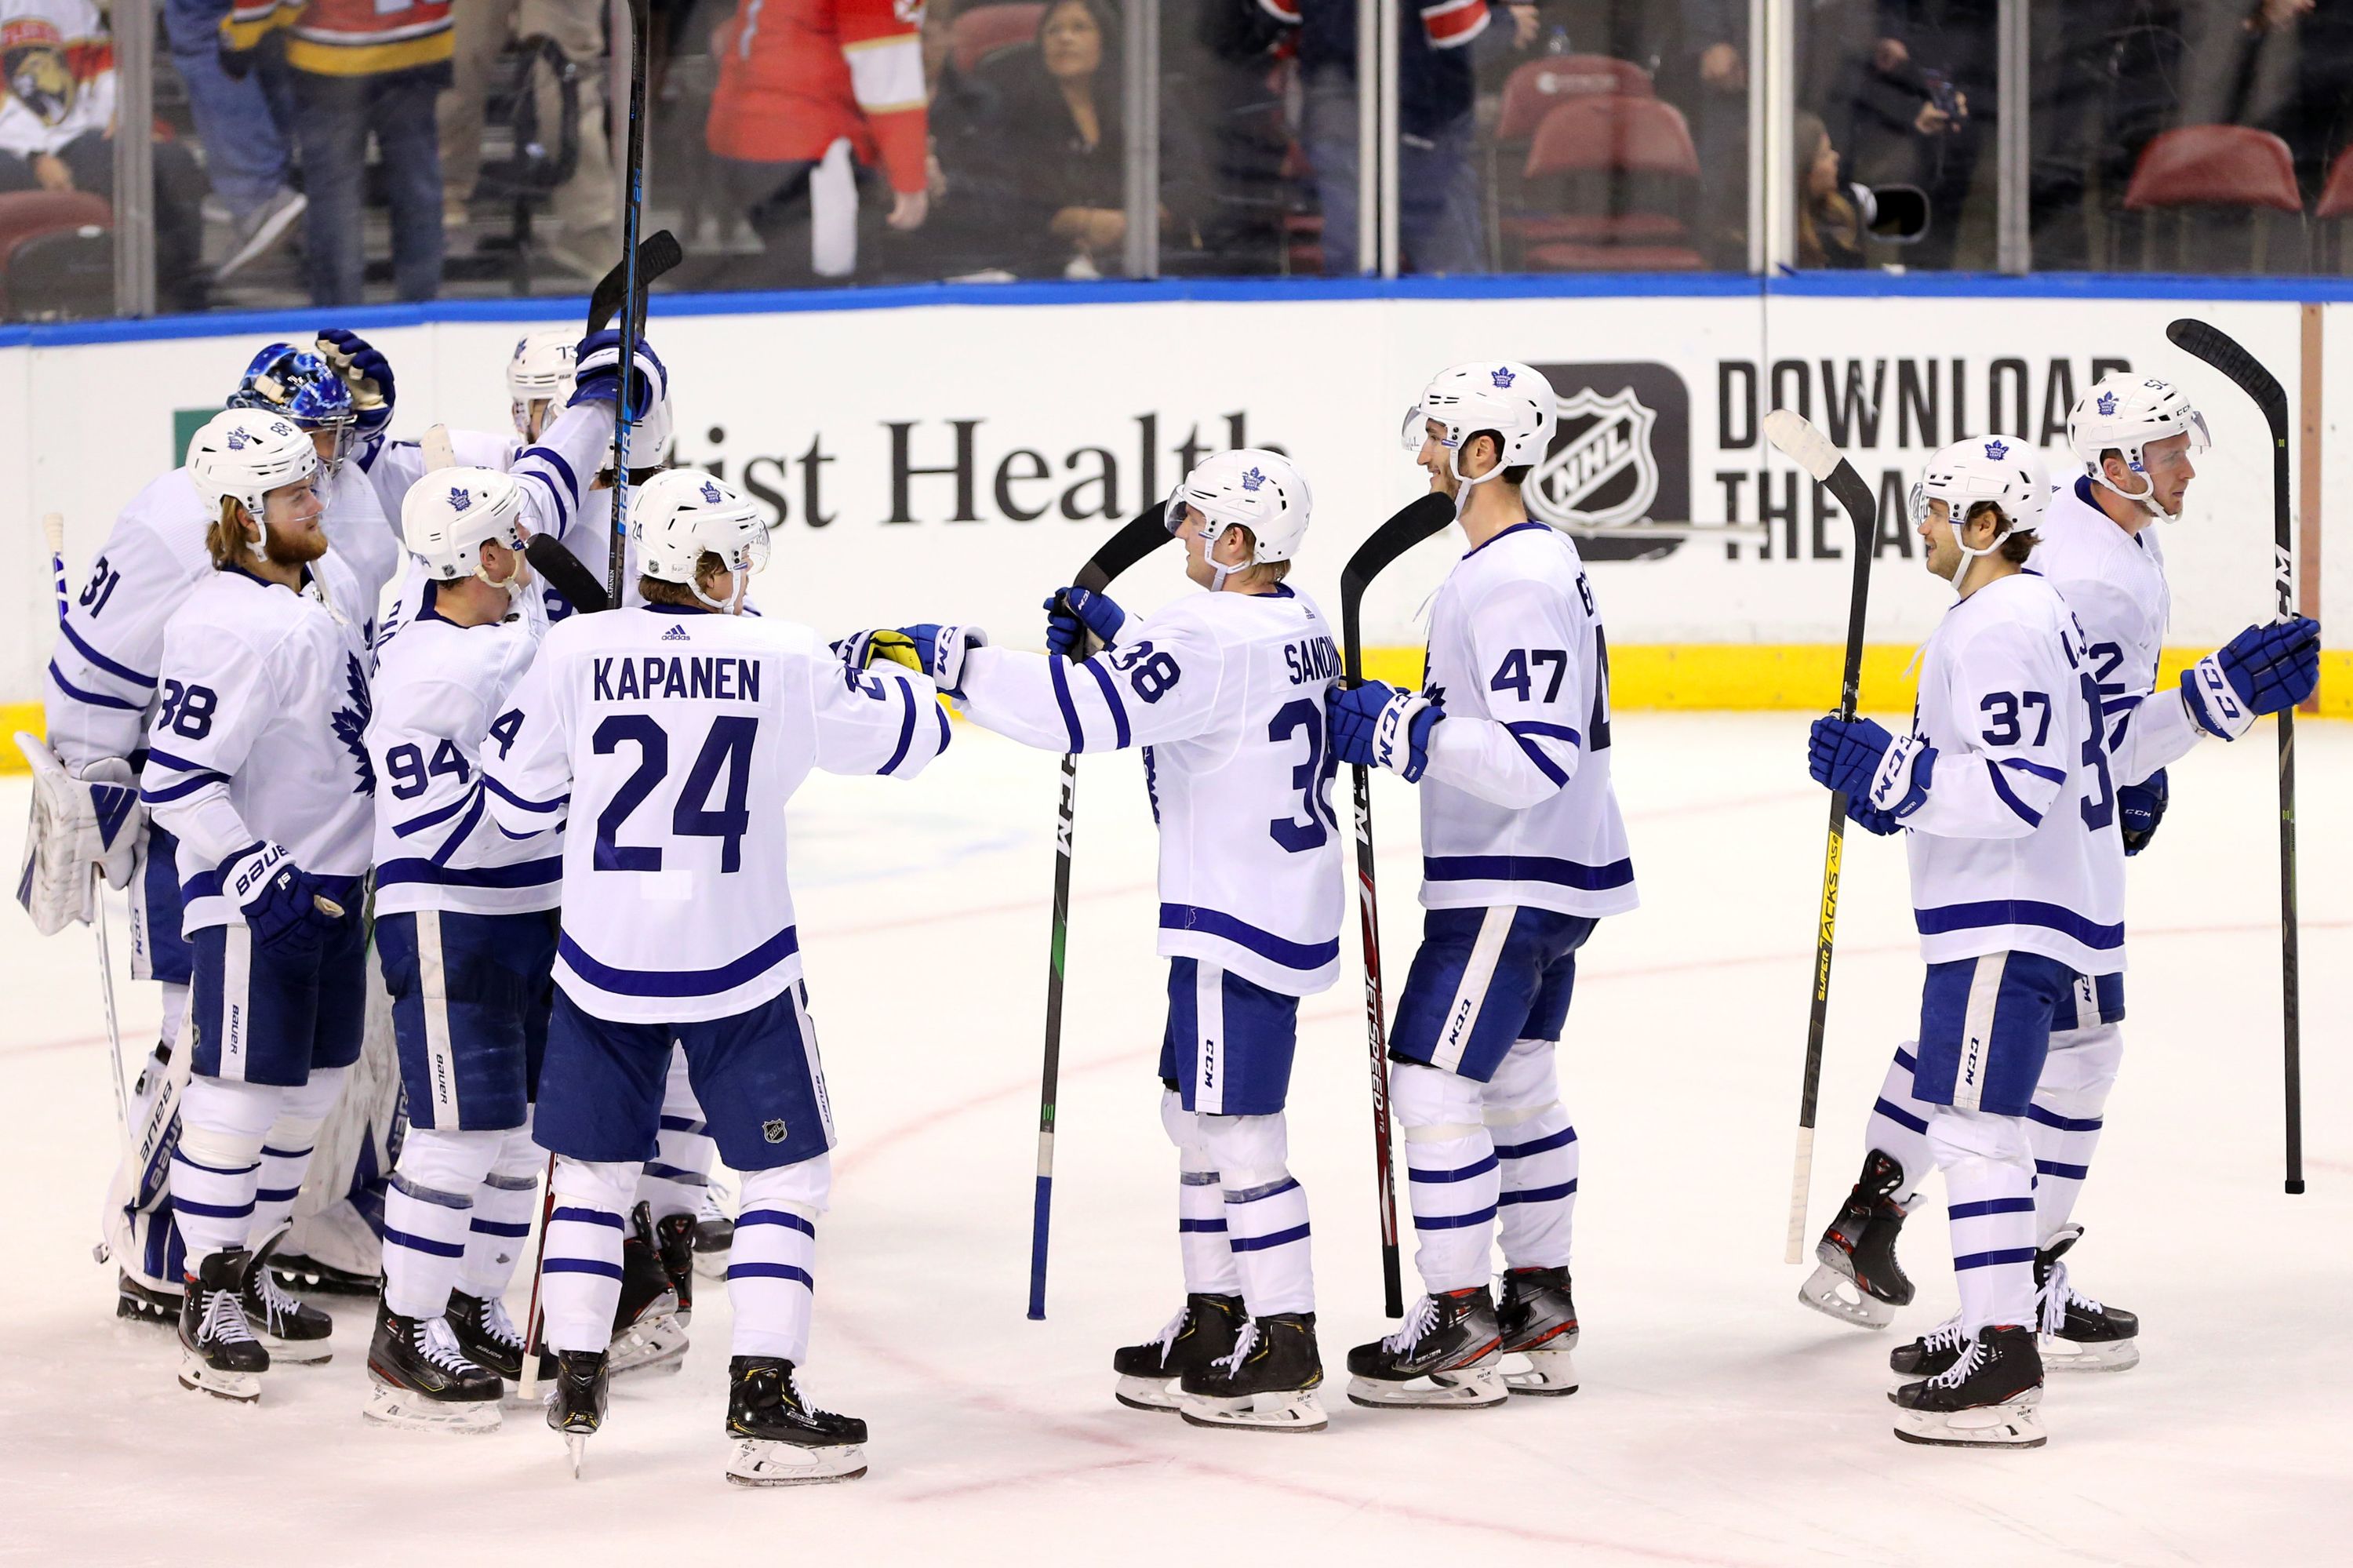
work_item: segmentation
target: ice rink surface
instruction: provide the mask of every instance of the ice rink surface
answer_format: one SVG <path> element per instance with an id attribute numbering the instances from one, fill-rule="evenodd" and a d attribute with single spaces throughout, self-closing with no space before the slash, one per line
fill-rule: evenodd
<path id="1" fill-rule="evenodd" d="M 1110 1351 L 1154 1333 L 1179 1299 L 1170 1150 L 1155 1115 L 1164 968 L 1152 955 L 1154 839 L 1134 757 L 1082 764 L 1050 1321 L 1024 1319 L 1055 761 L 962 726 L 955 751 L 913 784 L 818 777 L 795 805 L 797 880 L 809 983 L 840 1134 L 834 1207 L 820 1232 L 813 1396 L 871 1422 L 870 1477 L 848 1486 L 750 1492 L 722 1483 L 727 1304 L 706 1281 L 683 1373 L 621 1381 L 579 1483 L 533 1411 L 478 1439 L 392 1434 L 362 1423 L 365 1308 L 345 1301 L 332 1364 L 273 1372 L 258 1408 L 182 1393 L 168 1333 L 114 1323 L 111 1273 L 90 1258 L 116 1140 L 88 932 L 41 941 L 13 908 L 0 947 L 0 1181 L 11 1195 L 0 1406 L 0 1555 L 51 1563 L 1388 1563 L 1511 1560 L 1588 1563 L 2345 1563 L 2353 1547 L 2353 1422 L 2348 1422 L 2353 1174 L 2347 1035 L 2353 910 L 2353 729 L 2316 723 L 2301 730 L 2308 1196 L 2282 1196 L 2276 891 L 2270 727 L 2175 765 L 2171 816 L 2133 871 L 2126 1064 L 2080 1218 L 2079 1286 L 2143 1315 L 2144 1364 L 2127 1373 L 2053 1378 L 2043 1451 L 1989 1455 L 1905 1446 L 1891 1436 L 1884 1352 L 1952 1305 L 1940 1201 L 1920 1212 L 1904 1245 L 1922 1298 L 1883 1335 L 1844 1329 L 1799 1307 L 1781 1247 L 1826 799 L 1804 777 L 1801 715 L 1621 716 L 1615 756 L 1644 902 L 1587 948 L 1563 1054 L 1563 1086 L 1584 1147 L 1576 1258 L 1582 1393 L 1482 1413 L 1371 1412 L 1346 1404 L 1342 1360 L 1381 1319 L 1355 922 L 1341 985 L 1307 1003 L 1291 1104 L 1293 1165 L 1313 1201 L 1329 1431 L 1314 1437 L 1203 1431 L 1112 1403 Z M 1810 1233 L 1854 1178 L 1862 1125 L 1893 1044 L 1912 1033 L 1919 977 L 1897 844 L 1851 839 Z M 1377 789 L 1389 972 L 1401 976 L 1418 927 L 1411 792 L 1387 779 Z M 152 987 L 128 987 L 126 1028 L 143 1044 L 156 1016 Z M 0 806 L 12 856 L 27 787 L 7 780 Z"/>

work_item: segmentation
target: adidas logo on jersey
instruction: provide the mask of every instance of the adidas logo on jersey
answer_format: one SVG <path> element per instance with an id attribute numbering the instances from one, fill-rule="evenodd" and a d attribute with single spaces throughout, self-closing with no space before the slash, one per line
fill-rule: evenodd
<path id="1" fill-rule="evenodd" d="M 664 633 L 661 640 L 665 641 L 691 641 L 691 636 L 682 625 L 673 623 Z"/>

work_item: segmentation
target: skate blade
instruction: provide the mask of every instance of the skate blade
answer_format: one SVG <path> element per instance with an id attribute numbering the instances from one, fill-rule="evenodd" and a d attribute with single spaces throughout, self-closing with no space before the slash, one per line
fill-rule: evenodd
<path id="1" fill-rule="evenodd" d="M 1894 1308 L 1863 1292 L 1848 1276 L 1826 1264 L 1820 1264 L 1800 1287 L 1797 1296 L 1801 1303 L 1842 1323 L 1871 1330 L 1884 1330 L 1894 1321 Z"/>
<path id="2" fill-rule="evenodd" d="M 258 1332 L 256 1337 L 270 1355 L 273 1365 L 283 1363 L 294 1365 L 322 1365 L 332 1361 L 333 1353 L 332 1340 L 290 1340 Z"/>
<path id="3" fill-rule="evenodd" d="M 1502 1373 L 1510 1393 L 1543 1396 L 1565 1396 L 1577 1393 L 1579 1384 L 1570 1352 L 1565 1350 L 1540 1350 L 1531 1351 L 1507 1352 L 1507 1356 L 1515 1355 L 1526 1363 L 1522 1370 L 1511 1370 L 1507 1365 Z"/>
<path id="4" fill-rule="evenodd" d="M 2044 1372 L 2112 1372 L 2128 1370 L 2139 1364 L 2140 1356 L 2136 1339 L 2083 1343 L 2045 1335 L 2039 1338 L 2038 1343 Z"/>
<path id="5" fill-rule="evenodd" d="M 607 1364 L 609 1377 L 652 1371 L 679 1372 L 689 1346 L 689 1338 L 676 1317 L 667 1315 L 649 1320 L 641 1319 L 617 1336 L 610 1345 Z"/>
<path id="6" fill-rule="evenodd" d="M 180 1313 L 179 1304 L 174 1302 L 168 1308 L 126 1293 L 118 1296 L 117 1319 L 126 1321 L 175 1329 Z"/>
<path id="7" fill-rule="evenodd" d="M 1470 1409 L 1497 1406 L 1506 1402 L 1512 1391 L 1498 1365 L 1492 1362 L 1487 1365 L 1398 1382 L 1352 1376 L 1347 1392 L 1351 1403 L 1369 1408 Z"/>
<path id="8" fill-rule="evenodd" d="M 1158 1413 L 1174 1414 L 1180 1410 L 1180 1397 L 1172 1392 L 1171 1385 L 1175 1380 L 1123 1375 L 1118 1378 L 1113 1397 L 1122 1405 L 1137 1410 Z"/>
<path id="9" fill-rule="evenodd" d="M 231 1372 L 212 1368 L 194 1353 L 184 1353 L 183 1364 L 178 1373 L 178 1382 L 183 1388 L 234 1403 L 257 1404 L 262 1389 L 259 1373 Z"/>
<path id="10" fill-rule="evenodd" d="M 1178 1413 L 1187 1424 L 1203 1427 L 1304 1434 L 1324 1431 L 1329 1420 L 1313 1389 L 1226 1399 L 1187 1394 L 1180 1395 Z"/>
<path id="11" fill-rule="evenodd" d="M 1963 1447 L 2035 1448 L 2047 1444 L 2047 1434 L 2031 1402 L 2024 1399 L 1973 1410 L 1947 1413 L 1899 1410 L 1893 1433 L 1900 1440 L 1914 1445 Z"/>
<path id="12" fill-rule="evenodd" d="M 861 1445 L 845 1445 L 808 1447 L 779 1441 L 745 1438 L 737 1440 L 724 1475 L 730 1483 L 749 1488 L 822 1484 L 850 1480 L 866 1476 L 868 1467 Z"/>
<path id="13" fill-rule="evenodd" d="M 565 1437 L 571 1471 L 575 1481 L 581 1478 L 586 1441 L 586 1434 L 565 1434 Z"/>
<path id="14" fill-rule="evenodd" d="M 397 1388 L 371 1380 L 371 1397 L 361 1413 L 365 1420 L 385 1427 L 456 1436 L 473 1436 L 499 1431 L 502 1425 L 501 1404 L 490 1401 L 458 1403 L 436 1402 L 414 1391 Z"/>
<path id="15" fill-rule="evenodd" d="M 727 1249 L 716 1252 L 696 1252 L 692 1269 L 699 1277 L 719 1280 L 725 1279 L 729 1267 L 731 1253 Z"/>

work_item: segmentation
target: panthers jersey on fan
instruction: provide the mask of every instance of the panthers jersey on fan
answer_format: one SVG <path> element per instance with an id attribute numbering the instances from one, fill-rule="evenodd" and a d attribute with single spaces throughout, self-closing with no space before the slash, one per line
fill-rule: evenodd
<path id="1" fill-rule="evenodd" d="M 2040 527 L 2031 567 L 2057 588 L 2084 630 L 2094 673 L 2108 712 L 2118 712 L 2118 698 L 2153 692 L 2171 601 L 2155 520 L 2137 533 L 2128 533 L 2096 506 L 2089 477 L 2077 477 L 2072 486 L 2055 489 Z"/>
<path id="2" fill-rule="evenodd" d="M 367 637 L 353 575 L 332 549 L 311 564 L 301 593 L 234 567 L 213 571 L 185 597 L 165 632 L 161 661 L 161 701 L 150 731 L 142 797 L 157 822 L 177 838 L 186 932 L 240 921 L 235 902 L 222 895 L 215 874 L 219 863 L 266 841 L 284 846 L 295 865 L 319 875 L 357 876 L 368 870 L 375 776 L 364 739 L 371 716 Z"/>
<path id="3" fill-rule="evenodd" d="M 786 803 L 810 770 L 913 777 L 950 743 L 948 719 L 931 694 L 897 677 L 852 674 L 805 625 L 662 605 L 573 617 L 553 627 L 505 712 L 491 724 L 482 760 L 491 813 L 509 833 L 533 832 L 569 818 L 563 857 L 563 928 L 555 976 L 566 994 L 591 1016 L 614 1022 L 681 1023 L 733 1016 L 772 1000 L 802 973 L 787 874 Z"/>
<path id="4" fill-rule="evenodd" d="M 525 595 L 523 608 L 497 624 L 468 627 L 448 620 L 434 609 L 438 588 L 426 582 L 417 616 L 380 641 L 374 688 L 375 715 L 365 736 L 378 781 L 375 825 L 375 907 L 378 915 L 430 908 L 486 916 L 554 908 L 562 870 L 560 830 L 553 827 L 518 838 L 502 831 L 485 812 L 481 750 L 537 651 L 545 625 L 534 595 Z"/>
<path id="5" fill-rule="evenodd" d="M 1339 829 L 1330 796 L 1337 762 L 1327 748 L 1324 701 L 1341 662 L 1329 626 L 1313 601 L 1285 586 L 1270 594 L 1204 593 L 1186 596 L 1124 631 L 1118 646 L 1082 663 L 982 646 L 967 654 L 961 686 L 965 712 L 976 722 L 1040 748 L 1101 752 L 1141 744 L 1160 832 L 1158 953 L 1218 966 L 1268 990 L 1296 996 L 1324 991 L 1336 980 L 1344 899 Z"/>
<path id="6" fill-rule="evenodd" d="M 1567 535 L 1533 520 L 1505 529 L 1463 556 L 1439 589 L 1431 613 L 1424 688 L 1447 714 L 1434 730 L 1420 790 L 1424 862 L 1421 903 L 1431 909 L 1531 906 L 1588 917 L 1624 912 L 1639 904 L 1628 842 L 1610 779 L 1610 723 L 1606 640 L 1579 556 Z"/>

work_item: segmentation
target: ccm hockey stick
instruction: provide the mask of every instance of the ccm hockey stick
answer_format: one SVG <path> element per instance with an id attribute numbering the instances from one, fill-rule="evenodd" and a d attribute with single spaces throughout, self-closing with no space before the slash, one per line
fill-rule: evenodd
<path id="1" fill-rule="evenodd" d="M 1368 766 L 1352 767 L 1353 821 L 1371 1086 L 1377 1214 L 1381 1242 L 1385 1313 L 1393 1319 L 1404 1312 L 1390 1123 L 1385 1016 Z M 1360 606 L 1368 584 L 1403 554 L 1455 521 L 1452 499 L 1434 493 L 1423 495 L 1382 524 L 1348 559 L 1340 577 L 1345 683 L 1353 687 L 1363 683 Z"/>
<path id="2" fill-rule="evenodd" d="M 2235 340 L 2206 322 L 2185 317 L 2172 322 L 2166 330 L 2170 342 L 2224 374 L 2255 403 L 2264 417 L 2272 438 L 2272 491 L 2274 534 L 2274 577 L 2278 617 L 2284 620 L 2298 614 L 2290 482 L 2288 399 L 2279 381 Z M 2284 1192 L 2292 1196 L 2304 1193 L 2300 1048 L 2300 948 L 2295 874 L 2295 713 L 2292 707 L 2278 712 L 2277 745 L 2285 1139 Z"/>
<path id="3" fill-rule="evenodd" d="M 1075 810 L 1076 754 L 1062 756 L 1056 827 L 1056 857 L 1051 909 L 1051 933 L 1044 1033 L 1028 1319 L 1043 1320 L 1049 1250 L 1064 978 Z M 1096 594 L 1171 537 L 1165 523 L 1166 503 L 1156 503 L 1117 531 L 1079 570 L 1073 585 Z M 1082 635 L 1080 652 L 1082 658 L 1091 641 Z"/>
<path id="4" fill-rule="evenodd" d="M 1838 717 L 1852 721 L 1857 709 L 1872 548 L 1878 530 L 1875 496 L 1837 447 L 1805 418 L 1786 409 L 1774 409 L 1764 419 L 1764 431 L 1773 446 L 1829 488 L 1854 525 L 1852 579 Z M 1803 1262 L 1808 1202 L 1834 942 L 1840 876 L 1848 802 L 1845 794 L 1833 791 L 1831 804 L 1785 1260 L 1792 1264 Z"/>
<path id="5" fill-rule="evenodd" d="M 646 295 L 640 285 L 639 246 L 643 212 L 643 183 L 646 145 L 647 95 L 650 42 L 650 0 L 628 0 L 631 50 L 627 123 L 626 182 L 623 196 L 625 285 L 620 304 L 618 355 L 620 380 L 616 404 L 615 465 L 607 587 L 608 603 L 623 603 L 631 433 L 637 416 L 631 406 L 636 355 L 643 332 Z"/>

